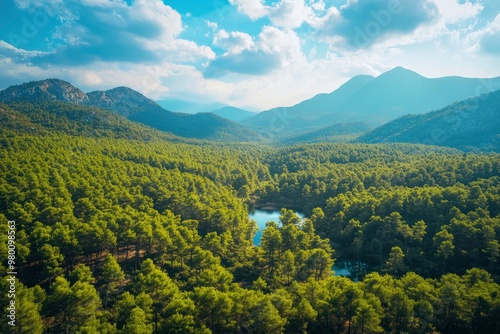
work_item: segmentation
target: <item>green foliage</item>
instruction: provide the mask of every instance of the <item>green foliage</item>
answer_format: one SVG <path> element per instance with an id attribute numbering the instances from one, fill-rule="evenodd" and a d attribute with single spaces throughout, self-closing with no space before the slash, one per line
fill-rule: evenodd
<path id="1" fill-rule="evenodd" d="M 149 142 L 142 129 L 95 129 L 100 134 L 80 133 L 79 127 L 85 128 L 76 109 L 62 117 L 65 106 L 60 106 L 61 123 L 43 113 L 41 106 L 25 106 L 25 115 L 2 105 L 13 123 L 19 114 L 19 133 L 6 129 L 0 136 L 0 222 L 6 231 L 8 219 L 16 219 L 19 319 L 20 333 L 355 333 L 452 333 L 494 333 L 500 326 L 499 248 L 500 222 L 500 156 L 464 154 L 453 150 L 410 145 L 320 144 L 278 148 L 246 144 L 221 144 L 181 141 L 152 132 Z M 252 244 L 255 227 L 248 217 L 249 206 L 284 206 L 278 222 L 269 222 L 263 231 L 260 248 Z M 355 273 L 356 281 L 331 275 L 334 261 L 347 261 L 362 269 Z M 3 278 L 8 253 L 6 233 L 0 235 L 1 273 Z M 5 310 L 9 301 L 6 294 L 0 295 L 0 307 Z M 301 221 L 290 208 L 299 210 L 309 217 Z M 0 289 L 8 291 L 8 280 L 1 280 Z M 35 118 L 40 126 L 29 132 Z M 1 333 L 11 330 L 2 322 Z"/>
<path id="2" fill-rule="evenodd" d="M 474 151 L 478 150 L 500 152 L 500 142 L 498 138 L 498 129 L 500 125 L 500 121 L 498 117 L 500 101 L 500 91 L 495 91 L 463 101 L 452 104 L 440 110 L 434 111 L 419 115 L 406 115 L 381 126 L 373 131 L 366 133 L 355 140 L 359 142 L 370 143 L 393 142 L 420 143 L 458 148 L 468 151 Z"/>

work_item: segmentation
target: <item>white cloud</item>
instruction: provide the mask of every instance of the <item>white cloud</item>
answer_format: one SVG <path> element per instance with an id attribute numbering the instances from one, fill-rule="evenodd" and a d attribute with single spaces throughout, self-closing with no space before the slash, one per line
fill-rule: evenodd
<path id="1" fill-rule="evenodd" d="M 268 74 L 280 68 L 284 68 L 292 64 L 300 63 L 306 61 L 301 49 L 301 42 L 299 36 L 292 30 L 281 30 L 272 26 L 265 26 L 255 40 L 248 34 L 240 32 L 231 32 L 229 33 L 224 30 L 219 31 L 214 40 L 214 45 L 225 47 L 228 51 L 207 64 L 204 73 L 207 78 L 229 77 L 234 74 L 244 75 L 263 76 Z"/>
<path id="2" fill-rule="evenodd" d="M 448 24 L 459 23 L 468 20 L 476 18 L 480 14 L 484 7 L 480 2 L 471 3 L 469 0 L 463 3 L 459 3 L 455 0 L 434 0 L 435 5 L 438 7 L 440 14 L 441 20 L 440 18 L 441 24 Z"/>
<path id="3" fill-rule="evenodd" d="M 324 8 L 324 4 L 321 0 L 309 6 L 305 4 L 304 0 L 280 0 L 270 6 L 266 6 L 263 0 L 229 0 L 229 2 L 241 12 L 249 17 L 250 19 L 255 20 L 264 17 L 268 17 L 275 26 L 293 29 L 301 26 L 304 22 L 308 22 L 314 20 L 314 12 L 312 6 L 318 9 Z"/>
<path id="4" fill-rule="evenodd" d="M 279 55 L 282 61 L 282 65 L 286 65 L 292 63 L 300 63 L 305 61 L 305 58 L 302 52 L 301 45 L 301 41 L 298 35 L 292 30 L 281 30 L 277 28 L 269 26 L 265 26 L 259 35 L 259 40 L 257 44 L 258 49 L 268 53 Z"/>
<path id="5" fill-rule="evenodd" d="M 483 28 L 469 34 L 466 38 L 466 43 L 470 51 L 478 52 L 483 51 L 487 53 L 496 54 L 500 54 L 500 14 L 498 14 L 493 21 L 488 24 Z"/>
<path id="6" fill-rule="evenodd" d="M 220 30 L 214 38 L 213 43 L 215 45 L 223 48 L 227 50 L 227 54 L 236 54 L 246 50 L 251 49 L 254 45 L 253 37 L 246 33 L 242 32 L 235 31 L 229 33 L 224 30 Z"/>
<path id="7" fill-rule="evenodd" d="M 325 9 L 325 4 L 323 0 L 321 0 L 314 2 L 315 1 L 310 1 L 312 2 L 311 5 L 312 8 L 317 11 L 324 11 Z"/>
<path id="8" fill-rule="evenodd" d="M 293 29 L 301 26 L 303 22 L 310 21 L 314 15 L 312 9 L 304 3 L 304 0 L 280 0 L 280 2 L 270 9 L 270 16 L 271 22 L 275 25 L 282 27 Z"/>
<path id="9" fill-rule="evenodd" d="M 332 1 L 314 0 L 267 0 L 268 6 L 264 0 L 229 0 L 233 6 L 253 20 L 262 19 L 246 30 L 244 25 L 231 32 L 224 20 L 213 22 L 214 16 L 188 19 L 159 0 L 137 0 L 129 6 L 123 1 L 97 0 L 84 0 L 77 2 L 65 2 L 61 0 L 16 0 L 28 8 L 58 8 L 57 14 L 64 23 L 54 32 L 53 52 L 24 51 L 0 40 L 0 84 L 4 89 L 6 83 L 57 77 L 70 82 L 86 91 L 126 85 L 154 99 L 173 97 L 195 100 L 215 100 L 238 106 L 250 105 L 262 110 L 278 106 L 292 105 L 322 92 L 329 93 L 353 76 L 360 74 L 377 75 L 395 66 L 403 66 L 427 76 L 459 75 L 476 76 L 499 75 L 498 55 L 500 51 L 500 16 L 484 18 L 484 13 L 489 7 L 482 1 L 432 0 L 439 13 L 429 21 L 425 21 L 413 30 L 387 34 L 372 47 L 364 49 L 341 48 L 342 36 L 333 33 L 319 43 L 316 33 L 330 24 L 344 20 L 342 9 L 331 5 Z M 199 24 L 190 36 L 211 36 L 214 49 L 180 37 L 197 18 Z M 263 22 L 269 25 L 261 27 L 260 33 L 253 35 L 247 34 Z M 36 67 L 33 61 L 45 57 L 48 61 Z M 212 63 L 214 76 L 205 75 Z M 297 29 L 306 22 L 312 29 Z M 63 42 L 71 52 L 64 53 Z M 346 6 L 354 4 L 357 0 L 350 0 Z M 89 45 L 97 49 L 87 51 Z M 358 1 L 370 4 L 367 0 Z"/>
<path id="10" fill-rule="evenodd" d="M 246 15 L 253 20 L 263 17 L 267 15 L 269 11 L 269 7 L 264 5 L 264 0 L 229 0 L 230 4 L 234 6 L 241 12 Z"/>
<path id="11" fill-rule="evenodd" d="M 216 31 L 218 29 L 218 25 L 217 22 L 213 22 L 208 20 L 204 20 L 204 21 L 208 27 L 212 29 L 214 31 Z"/>
<path id="12" fill-rule="evenodd" d="M 57 7 L 57 15 L 60 22 L 56 27 L 46 27 L 52 30 L 52 52 L 31 59 L 41 66 L 48 66 L 52 64 L 65 65 L 63 64 L 81 65 L 99 61 L 113 61 L 137 63 L 145 62 L 157 62 L 166 59 L 173 59 L 183 62 L 194 62 L 213 58 L 216 54 L 207 46 L 199 45 L 192 41 L 185 40 L 178 37 L 184 29 L 181 16 L 176 10 L 159 0 L 137 0 L 128 5 L 125 1 L 97 0 L 87 0 L 79 2 L 65 2 L 53 0 L 44 4 L 52 9 Z M 41 2 L 36 0 L 21 0 L 22 9 L 26 6 L 42 6 Z"/>

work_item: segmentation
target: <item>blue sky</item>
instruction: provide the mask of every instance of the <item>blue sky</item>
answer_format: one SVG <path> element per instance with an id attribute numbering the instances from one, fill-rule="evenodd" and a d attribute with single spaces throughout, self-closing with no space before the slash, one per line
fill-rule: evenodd
<path id="1" fill-rule="evenodd" d="M 184 0 L 174 1 L 148 0 L 68 0 L 1 0 L 0 5 L 0 89 L 24 82 L 54 77 L 63 79 L 86 91 L 126 85 L 154 99 L 177 98 L 201 102 L 221 102 L 241 107 L 249 106 L 258 110 L 294 104 L 319 93 L 332 91 L 353 76 L 360 74 L 377 75 L 396 66 L 402 66 L 430 77 L 453 75 L 472 77 L 487 77 L 500 76 L 500 0 Z"/>

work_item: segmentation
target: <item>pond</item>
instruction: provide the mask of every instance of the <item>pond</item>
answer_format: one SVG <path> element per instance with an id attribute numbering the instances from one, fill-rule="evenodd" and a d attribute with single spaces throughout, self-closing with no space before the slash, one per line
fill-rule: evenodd
<path id="1" fill-rule="evenodd" d="M 255 235 L 253 241 L 256 246 L 260 245 L 262 235 L 262 231 L 265 227 L 267 222 L 273 221 L 279 224 L 280 210 L 254 210 L 249 214 L 249 218 L 255 221 L 258 226 L 258 230 Z M 343 276 L 348 277 L 356 281 L 358 274 L 367 270 L 367 265 L 361 262 L 352 261 L 336 261 L 332 269 L 334 272 L 335 276 Z M 305 217 L 302 213 L 295 212 L 300 218 L 304 219 Z"/>
<path id="2" fill-rule="evenodd" d="M 354 281 L 358 281 L 358 277 L 366 273 L 368 269 L 368 265 L 362 262 L 343 260 L 345 261 L 336 261 L 332 268 L 335 276 L 342 276 L 350 278 Z"/>
<path id="3" fill-rule="evenodd" d="M 249 218 L 255 220 L 258 226 L 258 230 L 253 240 L 255 245 L 260 245 L 261 238 L 262 234 L 262 231 L 265 227 L 267 222 L 273 221 L 279 224 L 279 220 L 280 212 L 279 210 L 255 210 L 249 214 Z M 302 220 L 305 216 L 302 214 L 295 212 Z"/>

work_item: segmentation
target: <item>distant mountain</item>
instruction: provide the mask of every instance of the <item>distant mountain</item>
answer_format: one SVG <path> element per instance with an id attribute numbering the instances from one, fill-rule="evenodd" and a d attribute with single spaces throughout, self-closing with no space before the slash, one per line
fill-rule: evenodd
<path id="1" fill-rule="evenodd" d="M 291 133 L 303 132 L 315 130 L 338 123 L 363 122 L 371 126 L 376 126 L 409 113 L 418 114 L 442 108 L 454 102 L 475 96 L 478 92 L 483 92 L 491 87 L 500 87 L 500 77 L 488 79 L 487 87 L 484 86 L 484 79 L 479 79 L 455 77 L 448 77 L 433 79 L 426 78 L 416 73 L 400 67 L 398 67 L 375 78 L 370 76 L 356 76 L 330 94 L 319 94 L 310 99 L 290 107 L 275 108 L 261 113 L 241 123 L 255 130 L 264 131 L 272 125 L 281 131 L 275 131 L 277 136 L 287 136 Z"/>
<path id="2" fill-rule="evenodd" d="M 255 113 L 242 109 L 234 107 L 231 107 L 227 106 L 229 107 L 224 107 L 216 110 L 210 111 L 213 113 L 221 117 L 234 121 L 239 122 L 250 118 L 256 115 Z"/>
<path id="3" fill-rule="evenodd" d="M 419 143 L 452 147 L 467 150 L 472 150 L 476 149 L 500 152 L 500 90 L 487 94 L 450 105 L 440 110 L 418 115 L 407 115 L 390 122 L 358 138 L 355 142 L 370 143 L 393 142 Z"/>
<path id="4" fill-rule="evenodd" d="M 253 141 L 259 136 L 236 123 L 213 114 L 201 114 L 193 115 L 174 113 L 166 110 L 156 103 L 137 92 L 127 87 L 119 87 L 105 91 L 96 91 L 86 94 L 67 82 L 57 79 L 47 79 L 47 80 L 31 82 L 16 86 L 10 87 L 0 92 L 0 101 L 8 104 L 16 102 L 25 102 L 38 103 L 46 101 L 59 101 L 66 102 L 81 106 L 87 106 L 100 108 L 113 111 L 129 119 L 149 126 L 154 128 L 180 136 L 190 138 L 214 140 L 241 141 Z"/>
<path id="5" fill-rule="evenodd" d="M 166 99 L 164 100 L 158 100 L 157 103 L 161 106 L 166 109 L 174 112 L 189 113 L 189 114 L 206 113 L 211 112 L 221 117 L 237 122 L 239 122 L 254 116 L 256 115 L 256 113 L 219 103 L 206 104 L 194 102 L 187 101 L 178 99 Z"/>
<path id="6" fill-rule="evenodd" d="M 331 142 L 345 142 L 353 140 L 358 136 L 371 130 L 371 127 L 361 122 L 357 122 L 353 123 L 338 123 L 318 130 L 287 138 L 281 141 L 284 144 L 308 143 Z"/>
<path id="7" fill-rule="evenodd" d="M 220 108 L 227 107 L 227 105 L 219 103 L 203 104 L 205 103 L 194 102 L 177 99 L 164 99 L 162 100 L 158 100 L 157 103 L 164 108 L 173 112 L 186 113 L 193 114 L 207 112 L 211 112 Z"/>

